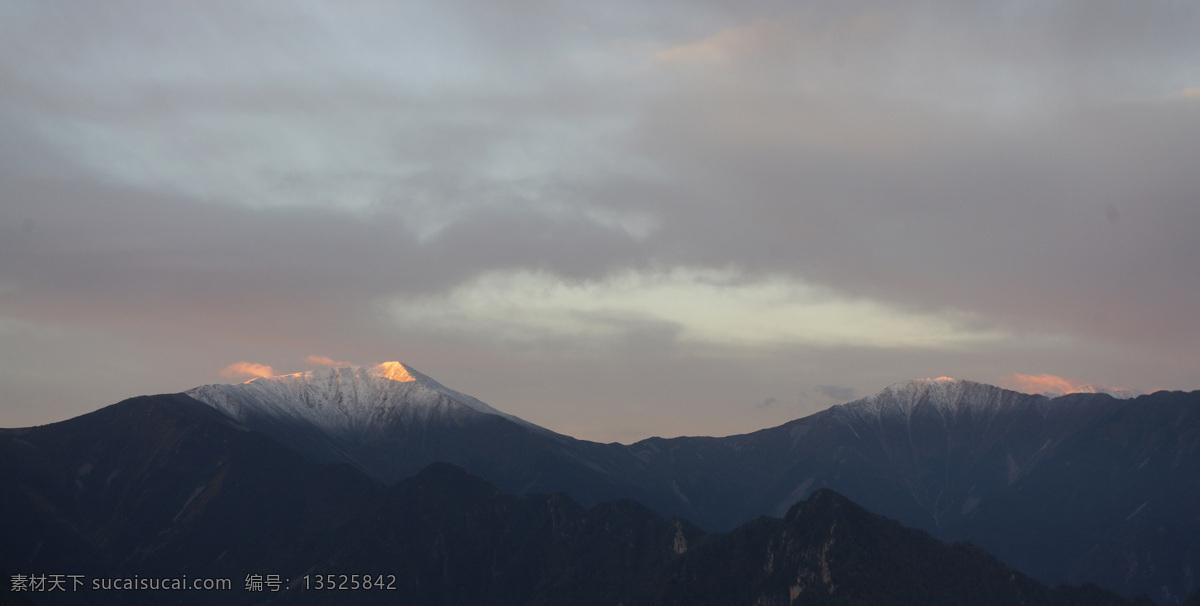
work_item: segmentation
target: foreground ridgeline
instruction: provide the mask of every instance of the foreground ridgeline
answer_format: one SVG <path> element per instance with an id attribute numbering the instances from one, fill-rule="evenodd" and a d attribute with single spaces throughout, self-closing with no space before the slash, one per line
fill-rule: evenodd
<path id="1" fill-rule="evenodd" d="M 1051 399 L 967 381 L 925 380 L 896 384 L 875 395 L 756 433 L 722 438 L 654 438 L 629 445 L 592 443 L 557 434 L 461 394 L 400 363 L 370 368 L 340 368 L 198 388 L 183 394 L 137 398 L 75 419 L 38 428 L 0 431 L 0 553 L 5 583 L 28 589 L 31 575 L 85 575 L 108 580 L 233 579 L 233 590 L 171 598 L 161 590 L 143 603 L 195 603 L 199 599 L 276 603 L 326 599 L 415 604 L 631 603 L 664 604 L 1127 603 L 1089 583 L 1129 596 L 1145 593 L 1157 604 L 1175 606 L 1196 589 L 1200 538 L 1200 393 L 1163 392 L 1124 401 L 1105 394 L 1077 394 Z M 103 590 L 74 603 L 126 603 L 142 594 Z M 19 590 L 36 604 L 72 598 Z M 984 551 L 1038 582 L 1007 570 Z M 1078 587 L 1051 591 L 1039 583 Z"/>

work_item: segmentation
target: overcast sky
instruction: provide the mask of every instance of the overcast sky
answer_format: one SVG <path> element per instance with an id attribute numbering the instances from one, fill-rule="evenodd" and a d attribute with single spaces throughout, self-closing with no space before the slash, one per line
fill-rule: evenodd
<path id="1" fill-rule="evenodd" d="M 336 362 L 366 365 L 394 359 L 507 412 L 578 438 L 626 442 L 654 435 L 729 435 L 772 426 L 908 379 L 946 375 L 1046 393 L 1109 386 L 1141 391 L 1200 388 L 1200 7 L 1194 0 L 735 1 L 730 0 L 353 2 L 68 2 L 0 0 L 0 427 L 59 421 L 132 396 L 308 370 Z"/>

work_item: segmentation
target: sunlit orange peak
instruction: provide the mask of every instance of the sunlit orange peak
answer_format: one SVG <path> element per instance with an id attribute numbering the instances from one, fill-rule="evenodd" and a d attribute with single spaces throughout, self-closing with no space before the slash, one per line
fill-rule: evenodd
<path id="1" fill-rule="evenodd" d="M 926 378 L 925 381 L 938 382 L 953 382 L 957 380 L 947 376 L 941 376 L 936 378 Z"/>
<path id="2" fill-rule="evenodd" d="M 415 380 L 404 365 L 398 362 L 390 361 L 379 365 L 373 369 L 375 374 L 381 377 L 400 382 L 410 382 Z"/>

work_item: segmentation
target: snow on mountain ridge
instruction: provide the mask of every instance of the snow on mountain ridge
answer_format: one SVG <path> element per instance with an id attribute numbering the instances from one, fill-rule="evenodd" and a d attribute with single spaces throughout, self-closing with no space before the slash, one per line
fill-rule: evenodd
<path id="1" fill-rule="evenodd" d="M 933 379 L 920 379 L 891 384 L 876 394 L 833 407 L 844 421 L 879 422 L 886 418 L 898 418 L 907 421 L 918 411 L 924 409 L 946 421 L 962 414 L 967 414 L 978 417 L 994 415 L 1007 406 L 1033 398 L 1040 399 L 1042 405 L 1049 401 L 1043 396 L 1025 394 L 982 383 L 945 377 Z"/>
<path id="2" fill-rule="evenodd" d="M 521 419 L 502 412 L 477 399 L 447 388 L 436 381 L 399 362 L 386 362 L 371 368 L 353 366 L 322 369 L 280 376 L 260 378 L 237 385 L 207 385 L 188 390 L 187 394 L 241 421 L 250 416 L 263 416 L 283 421 L 306 421 L 330 434 L 360 434 L 398 420 L 405 424 L 429 422 L 432 418 L 458 419 L 475 414 L 500 416 L 532 429 L 548 431 Z"/>

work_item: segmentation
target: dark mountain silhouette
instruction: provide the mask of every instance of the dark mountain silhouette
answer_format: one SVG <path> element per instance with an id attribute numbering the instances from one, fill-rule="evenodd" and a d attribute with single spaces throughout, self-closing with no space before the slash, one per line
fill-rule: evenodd
<path id="1" fill-rule="evenodd" d="M 386 489 L 348 465 L 314 464 L 184 395 L 136 398 L 69 421 L 36 428 L 0 431 L 0 488 L 5 496 L 1 521 L 0 568 L 10 575 L 82 574 L 86 585 L 76 592 L 4 592 L 0 597 L 10 603 L 57 604 L 782 604 L 1135 604 L 1097 587 L 1049 589 L 969 545 L 949 545 L 875 515 L 828 489 L 816 492 L 780 519 L 760 518 L 725 534 L 709 534 L 681 520 L 669 520 L 634 502 L 622 499 L 584 509 L 564 493 L 512 495 L 450 464 L 435 464 Z M 92 580 L 181 578 L 228 578 L 232 588 L 214 591 L 94 590 Z M 246 591 L 247 577 L 278 575 L 278 591 Z M 360 589 L 324 589 L 328 583 L 349 587 L 359 583 Z"/>
<path id="2" fill-rule="evenodd" d="M 266 562 L 295 567 L 307 564 L 306 553 L 320 546 L 312 542 L 344 524 L 383 489 L 349 466 L 311 464 L 261 434 L 248 431 L 213 409 L 181 394 L 135 398 L 74 419 L 41 427 L 0 432 L 0 533 L 4 537 L 2 566 L 12 574 L 32 573 L 160 576 L 242 574 Z"/>

